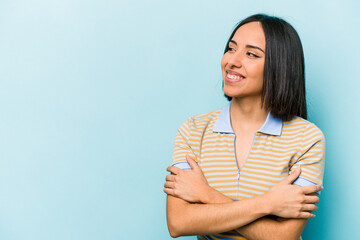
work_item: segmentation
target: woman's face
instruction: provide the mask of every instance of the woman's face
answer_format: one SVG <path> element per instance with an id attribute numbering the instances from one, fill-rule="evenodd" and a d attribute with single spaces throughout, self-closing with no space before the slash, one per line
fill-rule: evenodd
<path id="1" fill-rule="evenodd" d="M 246 24 L 245 24 L 238 29 L 229 43 L 229 50 L 224 55 L 222 59 L 221 64 L 224 86 L 224 92 L 227 96 L 235 98 L 239 97 L 240 98 L 250 96 L 254 97 L 257 96 L 261 96 L 263 85 L 263 81 L 265 57 L 265 36 L 260 22 L 251 22 Z"/>

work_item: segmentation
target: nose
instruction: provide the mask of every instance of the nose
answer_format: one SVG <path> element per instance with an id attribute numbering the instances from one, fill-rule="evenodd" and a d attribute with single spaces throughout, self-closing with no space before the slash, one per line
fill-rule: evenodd
<path id="1" fill-rule="evenodd" d="M 240 52 L 235 52 L 237 53 L 232 54 L 228 62 L 228 63 L 231 68 L 233 67 L 238 68 L 242 67 L 242 60 L 243 60 L 241 55 Z"/>

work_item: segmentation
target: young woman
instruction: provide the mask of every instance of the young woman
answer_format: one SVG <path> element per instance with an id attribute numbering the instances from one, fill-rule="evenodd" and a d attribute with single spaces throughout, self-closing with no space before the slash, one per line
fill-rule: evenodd
<path id="1" fill-rule="evenodd" d="M 221 64 L 224 94 L 231 102 L 222 109 L 189 118 L 178 130 L 175 141 L 172 166 L 167 169 L 171 174 L 167 175 L 164 190 L 167 194 L 167 221 L 171 236 L 198 235 L 198 239 L 299 239 L 308 219 L 316 216 L 311 212 L 317 210 L 316 204 L 319 200 L 317 194 L 322 188 L 325 145 L 323 133 L 314 125 L 306 120 L 307 115 L 305 95 L 304 62 L 302 46 L 296 31 L 284 20 L 266 15 L 258 14 L 249 17 L 239 23 L 229 38 Z"/>

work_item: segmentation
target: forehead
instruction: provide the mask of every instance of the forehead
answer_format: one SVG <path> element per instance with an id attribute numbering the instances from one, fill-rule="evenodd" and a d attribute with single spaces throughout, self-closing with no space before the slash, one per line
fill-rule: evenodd
<path id="1" fill-rule="evenodd" d="M 265 35 L 262 26 L 260 22 L 251 22 L 245 24 L 239 28 L 237 30 L 234 35 L 232 39 L 233 40 L 239 45 L 254 45 L 260 47 L 264 49 L 266 41 L 265 40 Z"/>

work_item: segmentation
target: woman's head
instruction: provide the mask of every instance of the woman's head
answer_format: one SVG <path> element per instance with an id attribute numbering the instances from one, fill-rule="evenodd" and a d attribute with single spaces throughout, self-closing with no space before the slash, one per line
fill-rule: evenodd
<path id="1" fill-rule="evenodd" d="M 225 95 L 241 99 L 250 98 L 250 101 L 261 102 L 262 96 L 264 72 L 265 54 L 266 45 L 265 40 L 265 36 L 260 22 L 250 22 L 237 29 L 229 42 L 227 51 L 223 57 L 221 63 L 224 82 L 223 88 Z"/>
<path id="2" fill-rule="evenodd" d="M 256 92 L 256 86 L 251 86 L 256 80 L 258 89 L 261 93 L 262 102 L 265 109 L 271 111 L 272 115 L 286 120 L 296 115 L 307 119 L 307 113 L 305 95 L 304 58 L 303 51 L 300 39 L 296 31 L 290 24 L 279 18 L 269 16 L 262 14 L 255 14 L 243 20 L 237 24 L 228 41 L 225 49 L 222 63 L 224 82 L 224 92 L 226 97 L 230 100 L 234 97 L 241 97 L 234 91 L 230 91 L 235 87 L 227 87 L 227 83 L 231 86 L 231 80 L 241 79 L 243 76 L 248 81 L 247 89 L 253 87 L 253 92 Z M 231 57 L 237 54 L 241 58 Z M 263 69 L 258 70 L 262 63 Z M 243 52 L 236 52 L 237 48 Z M 261 75 L 259 81 L 259 74 L 263 74 Z"/>

